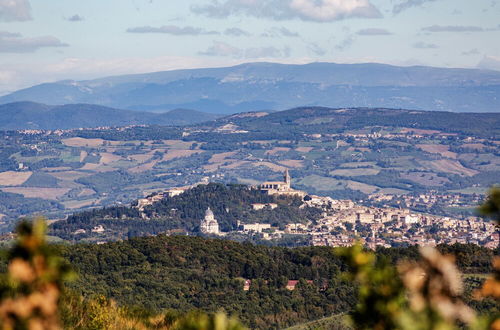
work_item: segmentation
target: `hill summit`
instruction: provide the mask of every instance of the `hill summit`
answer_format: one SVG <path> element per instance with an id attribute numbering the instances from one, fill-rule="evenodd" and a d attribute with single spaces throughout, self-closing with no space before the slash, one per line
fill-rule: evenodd
<path id="1" fill-rule="evenodd" d="M 185 109 L 176 109 L 162 113 L 155 113 L 140 111 L 121 110 L 98 105 L 86 104 L 70 104 L 55 106 L 31 102 L 16 102 L 7 104 L 0 105 L 0 130 L 33 129 L 51 130 L 56 129 L 90 128 L 108 126 L 151 125 L 163 125 L 167 126 L 176 125 L 184 125 L 193 124 L 218 118 L 220 116 L 213 114 L 209 114 L 198 111 Z"/>

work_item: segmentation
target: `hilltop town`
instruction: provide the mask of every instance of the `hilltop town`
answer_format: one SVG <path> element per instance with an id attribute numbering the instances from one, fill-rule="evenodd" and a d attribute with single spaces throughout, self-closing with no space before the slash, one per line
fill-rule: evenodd
<path id="1" fill-rule="evenodd" d="M 286 170 L 283 177 L 283 181 L 264 182 L 251 188 L 264 194 L 278 196 L 297 196 L 303 201 L 299 208 L 315 208 L 321 210 L 321 216 L 317 221 L 313 221 L 286 224 L 285 228 L 281 229 L 268 223 L 239 223 L 235 232 L 239 234 L 252 236 L 256 235 L 265 240 L 279 239 L 286 235 L 307 235 L 310 245 L 319 246 L 349 246 L 358 241 L 373 249 L 379 246 L 385 247 L 413 245 L 464 244 L 470 243 L 493 249 L 499 247 L 500 237 L 494 224 L 477 217 L 469 217 L 465 219 L 458 219 L 423 213 L 414 212 L 407 208 L 382 207 L 366 206 L 358 204 L 350 200 L 339 200 L 326 196 L 311 195 L 304 191 L 293 189 L 290 173 Z M 232 233 L 220 231 L 216 216 L 210 208 L 207 208 L 204 219 L 200 219 L 200 232 L 204 234 L 226 236 Z M 139 200 L 136 207 L 139 211 L 143 211 L 145 207 L 168 197 L 178 196 L 191 187 L 174 188 Z M 252 203 L 252 210 L 274 209 L 279 206 L 275 203 Z"/>

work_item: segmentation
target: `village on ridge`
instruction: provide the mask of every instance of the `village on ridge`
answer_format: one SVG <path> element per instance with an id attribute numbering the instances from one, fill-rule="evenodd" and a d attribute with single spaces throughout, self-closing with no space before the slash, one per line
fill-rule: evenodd
<path id="1" fill-rule="evenodd" d="M 498 248 L 500 240 L 499 233 L 495 231 L 495 225 L 477 217 L 470 217 L 465 220 L 413 212 L 405 208 L 376 207 L 359 205 L 350 200 L 335 200 L 330 197 L 310 195 L 306 192 L 292 189 L 290 173 L 286 169 L 283 181 L 269 182 L 264 182 L 254 187 L 266 194 L 296 196 L 302 198 L 303 203 L 300 207 L 314 207 L 322 210 L 322 217 L 315 225 L 311 222 L 287 224 L 284 231 L 265 223 L 239 223 L 236 233 L 251 235 L 259 235 L 264 239 L 268 240 L 281 238 L 284 234 L 299 235 L 307 235 L 310 239 L 310 245 L 317 246 L 349 246 L 359 241 L 369 248 L 411 245 L 425 245 L 434 246 L 440 244 L 470 243 L 493 249 Z M 224 236 L 229 233 L 220 231 L 216 216 L 209 207 L 206 211 L 204 219 L 200 219 L 200 231 L 204 234 Z M 138 200 L 137 208 L 140 212 L 147 206 L 159 201 L 166 197 L 173 197 L 181 194 L 190 187 L 173 188 Z M 266 208 L 277 208 L 277 204 L 269 203 L 267 204 L 252 204 L 253 210 L 260 210 Z"/>

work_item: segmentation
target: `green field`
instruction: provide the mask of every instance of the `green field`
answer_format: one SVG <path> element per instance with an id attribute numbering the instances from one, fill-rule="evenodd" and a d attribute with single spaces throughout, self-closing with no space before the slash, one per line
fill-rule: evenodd
<path id="1" fill-rule="evenodd" d="M 404 113 L 395 126 L 392 116 L 377 115 L 369 121 L 362 111 L 354 122 L 340 125 L 334 120 L 336 113 L 323 110 L 303 116 L 298 109 L 296 113 L 282 112 L 259 118 L 224 119 L 199 126 L 178 128 L 164 127 L 70 131 L 61 136 L 25 135 L 16 132 L 8 133 L 0 141 L 4 159 L 0 163 L 0 176 L 6 183 L 1 188 L 56 188 L 76 189 L 54 200 L 60 204 L 43 211 L 49 216 L 72 213 L 79 204 L 84 209 L 93 206 L 88 202 L 98 200 L 105 205 L 116 202 L 129 203 L 135 198 L 170 187 L 192 185 L 204 180 L 224 182 L 256 184 L 263 181 L 280 180 L 283 170 L 289 168 L 293 179 L 292 186 L 318 194 L 329 195 L 335 198 L 367 199 L 367 195 L 375 193 L 400 195 L 405 194 L 424 194 L 430 191 L 441 194 L 484 194 L 491 185 L 499 183 L 500 171 L 499 144 L 495 144 L 494 138 L 484 137 L 485 131 L 495 132 L 489 121 L 463 121 L 464 127 L 448 121 L 418 123 L 421 118 L 434 117 L 435 113 L 426 113 L 419 118 L 411 117 L 411 123 L 424 130 L 421 136 L 402 135 L 396 138 L 367 136 L 374 131 L 384 134 L 396 134 L 410 129 L 398 126 L 406 121 Z M 11 221 L 32 211 L 32 207 L 21 209 L 11 202 L 23 197 L 9 195 L 0 200 L 6 205 L 0 208 L 5 220 Z M 221 133 L 215 130 L 229 121 L 250 133 L 232 134 Z M 35 173 L 25 184 L 22 171 Z M 81 196 L 77 193 L 83 189 L 96 192 L 92 195 Z M 452 131 L 455 136 L 444 138 L 435 135 Z M 212 160 L 212 156 L 226 153 L 230 156 Z M 425 129 L 431 129 L 432 134 L 425 135 Z M 441 208 L 442 214 L 446 214 L 447 209 Z M 24 203 L 33 203 L 25 198 Z M 351 134 L 362 134 L 354 138 Z"/>

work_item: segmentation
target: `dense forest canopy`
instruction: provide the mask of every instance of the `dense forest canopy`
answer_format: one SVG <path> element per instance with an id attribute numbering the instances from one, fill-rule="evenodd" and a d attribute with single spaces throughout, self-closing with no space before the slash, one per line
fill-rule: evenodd
<path id="1" fill-rule="evenodd" d="M 130 240 L 100 245 L 91 244 L 63 245 L 57 246 L 62 255 L 70 262 L 79 274 L 78 281 L 69 284 L 71 288 L 87 297 L 101 295 L 114 299 L 123 305 L 136 306 L 157 311 L 167 309 L 182 311 L 200 309 L 210 312 L 222 310 L 229 314 L 237 315 L 247 326 L 259 328 L 282 327 L 350 311 L 356 303 L 355 284 L 343 279 L 343 273 L 349 269 L 333 248 L 323 247 L 285 248 L 260 246 L 223 240 L 194 237 L 160 235 L 156 237 L 135 238 Z M 470 289 L 478 287 L 482 281 L 478 276 L 491 272 L 491 261 L 494 251 L 470 245 L 439 246 L 439 251 L 456 255 L 459 268 L 467 274 L 468 301 L 471 301 Z M 417 247 L 381 249 L 376 252 L 380 260 L 390 260 L 392 264 L 402 260 L 417 260 L 419 256 Z M 494 302 L 485 300 L 481 302 L 474 302 L 474 307 L 483 313 L 495 308 Z M 289 280 L 299 280 L 294 291 L 285 288 Z M 243 291 L 244 279 L 252 280 L 249 291 Z"/>

